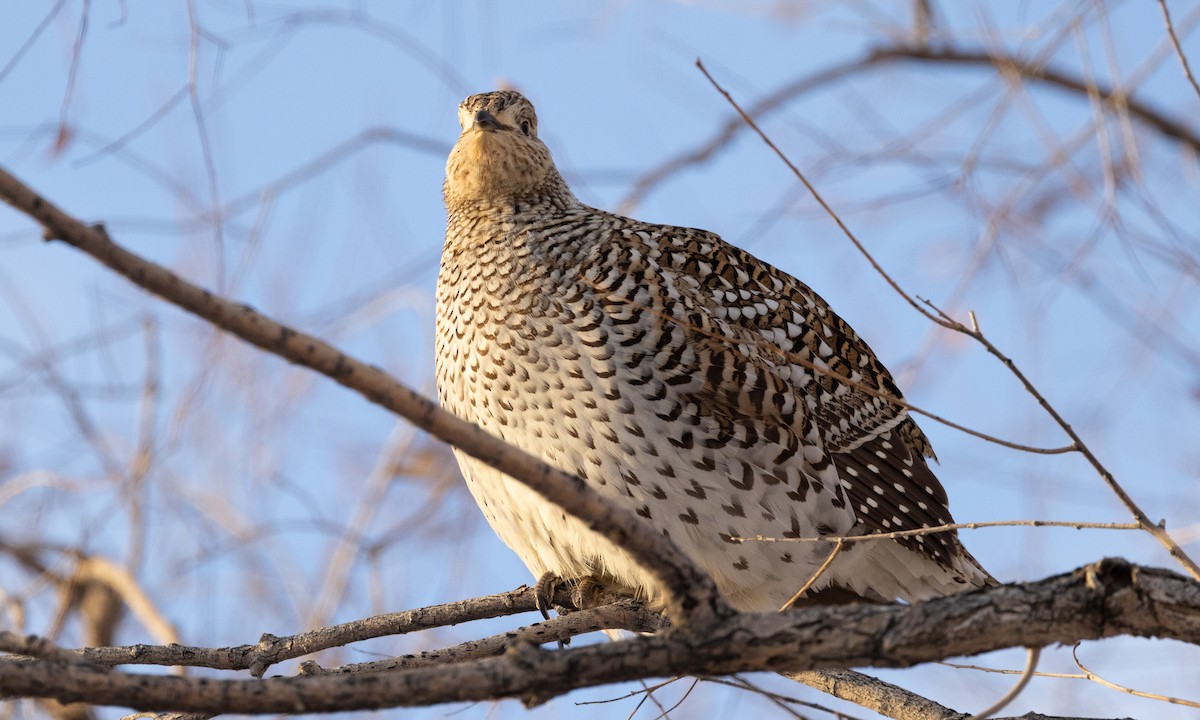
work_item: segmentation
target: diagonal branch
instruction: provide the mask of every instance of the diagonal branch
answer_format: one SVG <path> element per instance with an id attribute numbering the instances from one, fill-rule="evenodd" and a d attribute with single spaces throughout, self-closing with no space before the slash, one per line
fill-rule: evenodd
<path id="1" fill-rule="evenodd" d="M 1187 57 L 1182 48 L 1174 26 L 1166 0 L 1159 0 L 1160 9 L 1164 18 L 1165 26 L 1172 46 L 1180 63 L 1186 78 L 1192 86 L 1198 97 L 1200 97 L 1200 86 L 1193 74 Z"/>
<path id="2" fill-rule="evenodd" d="M 255 346 L 327 376 L 381 406 L 401 416 L 427 432 L 518 480 L 584 523 L 633 557 L 661 586 L 674 623 L 704 625 L 731 612 L 711 578 L 669 540 L 629 512 L 610 503 L 576 476 L 562 471 L 438 407 L 435 403 L 377 368 L 346 355 L 324 341 L 281 324 L 245 305 L 240 305 L 216 295 L 114 243 L 101 227 L 90 227 L 60 210 L 0 167 L 0 197 L 44 226 L 47 239 L 58 239 L 86 253 L 139 286 Z"/>
<path id="3" fill-rule="evenodd" d="M 851 670 L 825 670 L 783 673 L 788 678 L 836 697 L 849 700 L 895 720 L 960 720 L 966 716 L 938 703 L 882 680 Z"/>
<path id="4" fill-rule="evenodd" d="M 778 147 L 754 120 L 712 76 L 698 58 L 695 64 L 714 87 L 730 104 L 742 119 L 786 165 L 811 194 L 873 268 L 907 303 L 933 323 L 976 340 L 1018 380 L 1026 391 L 1042 408 L 1071 440 L 1073 449 L 1082 455 L 1143 529 L 1158 541 L 1195 579 L 1200 580 L 1200 567 L 1169 534 L 1161 523 L 1154 523 L 1065 419 L 1008 355 L 991 342 L 981 330 L 974 314 L 970 313 L 970 327 L 948 315 L 930 302 L 907 293 L 880 264 L 823 198 L 802 172 Z M 928 54 L 937 52 L 920 50 L 914 52 Z"/>

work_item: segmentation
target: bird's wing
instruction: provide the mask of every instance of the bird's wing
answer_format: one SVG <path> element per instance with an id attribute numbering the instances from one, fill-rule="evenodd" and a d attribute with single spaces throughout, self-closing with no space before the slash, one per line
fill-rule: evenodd
<path id="1" fill-rule="evenodd" d="M 636 253 L 642 287 L 666 296 L 655 301 L 664 322 L 679 324 L 688 335 L 689 344 L 705 356 L 703 379 L 694 395 L 710 403 L 716 412 L 782 423 L 800 438 L 808 458 L 820 466 L 832 463 L 857 519 L 857 531 L 871 533 L 922 528 L 951 522 L 946 493 L 924 460 L 934 455 L 928 440 L 904 409 L 886 398 L 903 398 L 891 375 L 860 336 L 810 288 L 792 276 L 702 230 L 637 223 L 621 229 L 602 252 Z M 950 533 L 903 541 L 948 563 L 944 553 L 956 554 L 957 539 Z"/>

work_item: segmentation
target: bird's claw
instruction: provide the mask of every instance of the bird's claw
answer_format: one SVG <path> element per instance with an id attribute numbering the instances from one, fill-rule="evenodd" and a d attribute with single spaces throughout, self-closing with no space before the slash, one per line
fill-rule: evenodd
<path id="1" fill-rule="evenodd" d="M 550 619 L 549 610 L 554 607 L 553 599 L 557 591 L 564 582 L 561 578 L 552 572 L 546 572 L 536 582 L 534 588 L 535 605 L 546 621 Z"/>

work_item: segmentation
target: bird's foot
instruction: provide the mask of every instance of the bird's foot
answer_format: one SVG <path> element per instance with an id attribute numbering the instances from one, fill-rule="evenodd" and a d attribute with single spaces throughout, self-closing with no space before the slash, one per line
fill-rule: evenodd
<path id="1" fill-rule="evenodd" d="M 535 585 L 535 605 L 545 618 L 549 620 L 549 612 L 552 608 L 561 615 L 579 610 L 597 607 L 611 603 L 626 596 L 615 591 L 599 578 L 594 576 L 586 576 L 576 579 L 565 580 L 552 572 L 547 572 L 540 577 Z M 568 600 L 570 604 L 565 605 L 555 601 L 556 596 L 561 600 Z"/>
<path id="2" fill-rule="evenodd" d="M 578 604 L 574 607 L 568 607 L 554 602 L 554 597 L 568 586 L 578 588 L 578 582 L 565 580 L 552 572 L 546 572 L 539 578 L 534 587 L 535 591 L 535 604 L 545 620 L 550 620 L 549 610 L 553 608 L 560 616 L 578 609 Z M 558 640 L 559 650 L 569 645 L 570 638 Z M 572 593 L 572 601 L 574 604 L 574 593 Z"/>
<path id="3" fill-rule="evenodd" d="M 534 586 L 535 594 L 535 605 L 545 620 L 550 619 L 550 609 L 553 608 L 561 612 L 562 608 L 554 604 L 554 598 L 559 589 L 567 582 L 553 572 L 545 572 L 537 581 Z"/>
<path id="4" fill-rule="evenodd" d="M 580 579 L 573 584 L 571 595 L 571 600 L 576 609 L 584 609 L 598 607 L 612 602 L 617 598 L 607 585 L 597 578 L 592 576 L 587 576 Z"/>

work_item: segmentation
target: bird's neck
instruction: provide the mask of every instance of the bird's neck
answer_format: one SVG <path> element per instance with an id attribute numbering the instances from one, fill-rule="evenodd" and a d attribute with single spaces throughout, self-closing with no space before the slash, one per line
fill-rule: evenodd
<path id="1" fill-rule="evenodd" d="M 579 246 L 587 243 L 587 235 L 562 233 L 563 226 L 572 226 L 572 218 L 578 215 L 597 212 L 578 201 L 572 194 L 545 196 L 528 196 L 448 206 L 446 241 L 443 258 L 454 257 L 463 262 L 467 259 L 485 257 L 489 263 L 513 263 L 514 267 L 532 263 L 537 266 L 548 258 L 578 251 Z"/>
<path id="2" fill-rule="evenodd" d="M 486 213 L 490 215 L 497 213 L 518 214 L 530 208 L 546 211 L 565 210 L 581 205 L 559 173 L 553 167 L 535 184 L 517 182 L 499 183 L 471 182 L 472 175 L 459 175 L 449 170 L 443 189 L 444 201 L 449 215 L 469 213 Z"/>
<path id="3" fill-rule="evenodd" d="M 582 203 L 564 187 L 562 192 L 546 193 L 532 193 L 502 197 L 465 197 L 446 194 L 448 225 L 450 229 L 476 226 L 482 222 L 519 225 L 546 220 L 550 217 L 564 214 L 583 207 Z"/>

